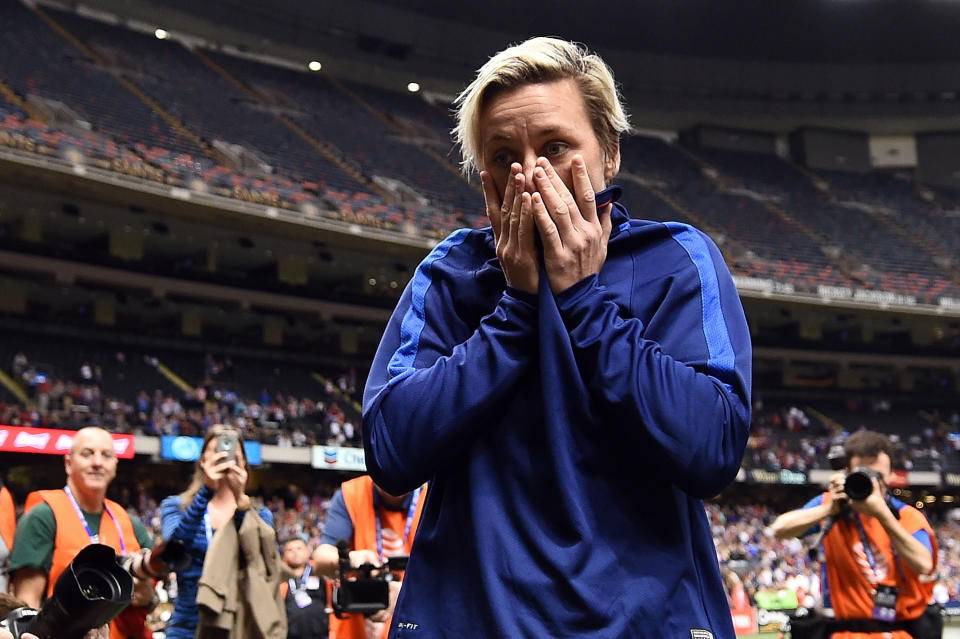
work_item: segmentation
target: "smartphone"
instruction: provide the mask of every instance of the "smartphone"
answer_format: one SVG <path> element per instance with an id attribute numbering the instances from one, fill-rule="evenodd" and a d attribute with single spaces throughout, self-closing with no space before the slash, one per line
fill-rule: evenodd
<path id="1" fill-rule="evenodd" d="M 217 436 L 217 441 L 215 451 L 216 453 L 225 452 L 227 453 L 225 460 L 232 462 L 237 460 L 237 449 L 239 445 L 239 439 L 237 431 L 225 431 Z"/>

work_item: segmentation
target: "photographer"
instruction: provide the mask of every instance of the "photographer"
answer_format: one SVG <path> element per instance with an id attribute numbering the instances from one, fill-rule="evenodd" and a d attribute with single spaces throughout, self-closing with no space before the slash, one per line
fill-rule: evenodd
<path id="1" fill-rule="evenodd" d="M 937 550 L 934 532 L 921 512 L 887 495 L 887 483 L 891 469 L 891 445 L 886 435 L 860 430 L 845 441 L 846 470 L 831 477 L 828 491 L 808 502 L 803 508 L 780 515 L 771 526 L 775 535 L 782 539 L 823 531 L 822 539 L 826 560 L 826 578 L 824 582 L 824 599 L 833 610 L 836 621 L 824 622 L 837 639 L 853 636 L 850 632 L 871 633 L 892 632 L 892 639 L 919 639 L 940 635 L 920 627 L 923 622 L 936 620 L 935 610 L 930 611 L 932 620 L 925 614 L 932 597 Z"/>
<path id="2" fill-rule="evenodd" d="M 339 563 L 338 540 L 343 539 L 350 541 L 349 563 L 353 569 L 366 564 L 382 566 L 390 556 L 409 555 L 420 519 L 427 492 L 426 486 L 396 497 L 376 486 L 368 474 L 343 483 L 333 498 L 327 515 L 321 543 L 313 553 L 313 565 L 319 574 L 328 577 L 335 576 Z M 329 639 L 374 639 L 385 635 L 389 627 L 389 619 L 399 591 L 399 581 L 391 581 L 390 586 L 390 605 L 387 610 L 370 617 L 353 614 L 340 619 L 330 615 Z"/>
<path id="3" fill-rule="evenodd" d="M 138 518 L 130 516 L 123 506 L 106 498 L 107 489 L 116 475 L 118 462 L 110 433 L 98 427 L 87 427 L 76 432 L 70 450 L 65 457 L 66 485 L 63 489 L 35 491 L 27 496 L 24 513 L 17 526 L 10 563 L 13 594 L 33 608 L 40 608 L 44 598 L 50 596 L 59 576 L 73 560 L 80 550 L 92 543 L 108 544 L 120 555 L 126 556 L 153 545 L 152 539 Z M 141 638 L 147 636 L 144 621 L 154 597 L 152 580 L 138 578 L 132 605 L 111 623 L 110 639 Z"/>

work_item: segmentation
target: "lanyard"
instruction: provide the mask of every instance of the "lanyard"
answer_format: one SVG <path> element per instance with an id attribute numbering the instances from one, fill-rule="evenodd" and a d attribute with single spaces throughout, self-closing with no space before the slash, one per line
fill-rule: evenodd
<path id="1" fill-rule="evenodd" d="M 376 524 L 377 548 L 377 555 L 381 563 L 385 563 L 386 559 L 383 553 L 383 546 L 382 527 L 380 515 L 379 499 L 376 490 L 374 486 L 374 501 L 376 512 L 375 520 Z M 412 494 L 411 500 L 406 519 L 403 536 L 403 544 L 405 547 L 410 533 L 415 512 L 422 487 L 418 487 Z"/>
<path id="2" fill-rule="evenodd" d="M 91 543 L 96 544 L 100 543 L 99 534 L 94 534 L 91 529 L 78 503 L 67 485 L 64 490 L 69 499 L 89 538 Z M 119 524 L 116 518 L 105 502 L 104 508 L 115 526 L 120 545 L 120 552 L 122 556 L 126 556 L 125 543 L 124 538 Z"/>
<path id="3" fill-rule="evenodd" d="M 874 579 L 877 579 L 876 561 L 870 544 L 865 532 L 859 513 L 856 513 L 855 519 L 859 535 L 861 539 L 863 549 L 869 563 Z"/>
<path id="4" fill-rule="evenodd" d="M 868 561 L 875 579 L 879 581 L 876 566 L 876 562 L 871 547 L 861 520 L 861 516 L 858 512 L 855 517 L 859 535 Z M 905 582 L 905 580 L 896 550 L 891 541 L 891 550 L 896 568 L 901 580 Z"/>
<path id="5" fill-rule="evenodd" d="M 296 590 L 305 590 L 307 586 L 308 579 L 311 573 L 311 566 L 308 562 L 301 577 L 300 582 L 301 582 L 299 588 L 297 586 L 295 580 L 292 578 L 288 579 L 290 591 L 292 592 Z"/>
<path id="6" fill-rule="evenodd" d="M 208 510 L 207 512 L 205 510 L 203 519 L 205 527 L 205 533 L 208 547 L 213 537 L 213 532 Z"/>

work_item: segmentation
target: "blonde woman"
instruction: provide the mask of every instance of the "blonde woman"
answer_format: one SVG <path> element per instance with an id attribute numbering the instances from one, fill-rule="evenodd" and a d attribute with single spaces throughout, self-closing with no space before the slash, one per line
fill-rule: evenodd
<path id="1" fill-rule="evenodd" d="M 165 540 L 177 539 L 185 543 L 191 556 L 191 564 L 177 574 L 178 593 L 173 614 L 166 631 L 167 639 L 194 639 L 198 620 L 198 611 L 196 601 L 198 582 L 202 573 L 205 555 L 215 532 L 225 525 L 234 525 L 239 528 L 250 506 L 250 500 L 245 491 L 248 476 L 242 438 L 237 430 L 217 425 L 211 428 L 204 438 L 200 456 L 191 483 L 183 493 L 167 497 L 161 504 L 163 536 Z M 267 508 L 259 510 L 260 519 L 273 527 L 273 516 Z M 229 442 L 234 449 L 234 457 L 226 450 L 218 450 L 221 441 Z"/>

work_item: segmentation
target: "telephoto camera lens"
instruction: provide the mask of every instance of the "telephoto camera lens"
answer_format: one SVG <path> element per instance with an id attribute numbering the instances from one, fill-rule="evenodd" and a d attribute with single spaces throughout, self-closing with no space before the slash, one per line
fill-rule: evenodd
<path id="1" fill-rule="evenodd" d="M 120 596 L 121 591 L 121 587 L 116 578 L 112 575 L 101 570 L 88 567 L 84 567 L 76 571 L 76 580 L 81 594 L 87 599 L 93 600 L 100 599 L 112 600 Z"/>
<path id="2" fill-rule="evenodd" d="M 22 629 L 35 635 L 41 639 L 82 639 L 88 631 L 108 623 L 132 602 L 134 585 L 133 578 L 118 562 L 113 548 L 99 544 L 92 544 L 82 549 L 56 581 L 52 595 Z"/>
<path id="3" fill-rule="evenodd" d="M 867 498 L 873 492 L 872 473 L 862 470 L 858 470 L 851 473 L 845 478 L 844 491 L 851 500 L 857 501 L 861 501 Z"/>

